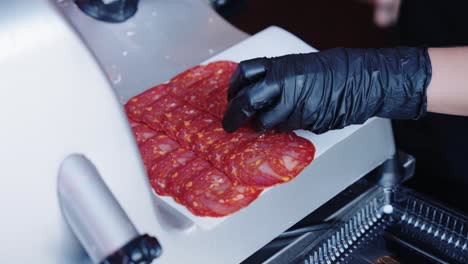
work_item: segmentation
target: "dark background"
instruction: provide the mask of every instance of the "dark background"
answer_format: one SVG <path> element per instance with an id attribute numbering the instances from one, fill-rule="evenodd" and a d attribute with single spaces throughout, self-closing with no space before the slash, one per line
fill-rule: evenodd
<path id="1" fill-rule="evenodd" d="M 295 34 L 312 46 L 320 50 L 335 47 L 383 47 L 393 45 L 392 41 L 394 34 L 391 30 L 385 30 L 377 28 L 373 23 L 372 18 L 372 10 L 371 6 L 356 0 L 297 0 L 293 1 L 271 0 L 250 0 L 244 1 L 240 0 L 232 2 L 238 2 L 239 7 L 236 12 L 227 17 L 230 22 L 247 33 L 253 34 L 271 25 L 279 26 Z"/>
<path id="2" fill-rule="evenodd" d="M 400 12 L 400 18 L 398 24 L 388 29 L 381 29 L 373 24 L 373 8 L 362 0 L 298 0 L 292 1 L 270 0 L 233 0 L 231 1 L 220 1 L 228 4 L 218 9 L 233 25 L 250 34 L 253 34 L 271 25 L 279 26 L 291 32 L 319 50 L 337 47 L 349 47 L 370 48 L 389 47 L 397 45 L 420 46 L 437 46 L 468 45 L 468 15 L 465 14 L 468 9 L 468 0 L 404 0 Z M 402 150 L 417 157 L 416 174 L 406 185 L 461 211 L 468 212 L 468 205 L 465 201 L 468 183 L 468 166 L 464 165 L 468 162 L 468 118 L 442 115 L 428 114 L 424 119 L 417 121 L 393 121 L 397 147 Z"/>

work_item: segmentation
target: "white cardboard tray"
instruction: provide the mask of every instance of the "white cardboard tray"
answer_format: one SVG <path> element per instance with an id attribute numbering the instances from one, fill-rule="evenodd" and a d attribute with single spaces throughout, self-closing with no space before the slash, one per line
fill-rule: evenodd
<path id="1" fill-rule="evenodd" d="M 388 120 L 374 118 L 359 126 L 352 126 L 320 135 L 316 135 L 307 131 L 295 131 L 299 135 L 312 141 L 317 151 L 314 161 L 295 179 L 290 182 L 269 189 L 249 206 L 231 215 L 222 218 L 196 217 L 184 207 L 176 203 L 169 197 L 154 196 L 160 228 L 154 231 L 167 251 L 162 256 L 161 263 L 183 263 L 187 261 L 194 263 L 238 263 L 250 255 L 285 230 L 316 209 L 384 161 L 395 152 L 391 126 Z M 230 60 L 238 62 L 247 59 L 264 56 L 277 56 L 293 53 L 304 53 L 317 51 L 288 32 L 276 27 L 270 27 L 204 62 L 205 63 L 218 60 Z"/>
<path id="2" fill-rule="evenodd" d="M 257 57 L 268 57 L 279 56 L 292 53 L 303 53 L 316 52 L 317 50 L 311 47 L 298 38 L 279 28 L 275 27 L 271 27 L 247 39 L 202 63 L 203 64 L 220 60 L 229 60 L 237 62 Z M 318 136 L 308 131 L 296 131 L 297 134 L 311 141 L 316 147 L 316 154 L 315 159 L 334 145 L 344 139 L 361 127 L 359 126 L 351 126 L 341 130 L 329 132 L 323 135 Z M 155 192 L 154 194 L 161 200 L 181 213 L 196 225 L 205 229 L 210 229 L 224 221 L 228 216 L 219 218 L 207 217 L 198 217 L 194 215 L 185 207 L 175 202 L 171 197 L 163 196 L 158 196 Z"/>

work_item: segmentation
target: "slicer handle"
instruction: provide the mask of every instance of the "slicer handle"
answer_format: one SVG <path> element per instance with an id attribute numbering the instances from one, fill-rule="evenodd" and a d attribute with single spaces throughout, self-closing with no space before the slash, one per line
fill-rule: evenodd
<path id="1" fill-rule="evenodd" d="M 107 22 L 116 23 L 124 22 L 135 14 L 137 10 L 138 6 L 139 0 L 75 0 L 75 2 L 80 9 L 86 14 L 98 20 Z"/>
<path id="2" fill-rule="evenodd" d="M 58 196 L 62 212 L 66 221 L 94 263 L 119 263 L 138 264 L 149 263 L 161 254 L 161 247 L 156 238 L 139 234 L 132 222 L 103 180 L 93 163 L 84 156 L 77 154 L 72 154 L 63 161 L 59 170 L 58 181 Z"/>

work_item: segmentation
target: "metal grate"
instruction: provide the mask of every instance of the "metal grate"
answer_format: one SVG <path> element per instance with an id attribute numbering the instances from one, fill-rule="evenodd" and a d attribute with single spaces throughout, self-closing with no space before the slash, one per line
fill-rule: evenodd
<path id="1" fill-rule="evenodd" d="M 413 261 L 417 259 L 426 263 L 468 263 L 468 234 L 466 217 L 451 211 L 439 205 L 433 204 L 405 190 L 399 190 L 397 194 L 396 202 L 391 205 L 384 205 L 383 192 L 374 194 L 363 203 L 360 203 L 341 219 L 333 229 L 311 244 L 309 248 L 302 253 L 295 263 L 306 264 L 367 263 L 390 263 L 378 261 L 387 258 L 401 259 L 404 263 L 410 259 L 412 263 L 423 263 Z M 394 210 L 384 210 L 390 214 L 383 214 L 384 208 Z"/>
<path id="2" fill-rule="evenodd" d="M 349 256 L 357 249 L 360 244 L 364 242 L 364 240 L 360 238 L 369 237 L 370 232 L 371 233 L 382 225 L 382 216 L 380 203 L 379 203 L 377 198 L 373 198 L 372 200 L 359 210 L 348 220 L 336 228 L 337 231 L 329 235 L 329 238 L 315 248 L 312 254 L 309 254 L 303 261 L 304 264 L 338 263 L 344 260 Z"/>
<path id="3" fill-rule="evenodd" d="M 418 198 L 413 197 L 407 199 L 405 207 L 401 209 L 399 208 L 401 216 L 398 226 L 399 230 L 398 234 L 403 238 L 420 241 L 426 248 L 430 248 L 433 251 L 446 256 L 453 260 L 465 263 L 468 259 L 468 252 L 467 248 L 468 238 L 468 231 L 466 228 L 467 222 L 465 218 L 432 205 Z"/>

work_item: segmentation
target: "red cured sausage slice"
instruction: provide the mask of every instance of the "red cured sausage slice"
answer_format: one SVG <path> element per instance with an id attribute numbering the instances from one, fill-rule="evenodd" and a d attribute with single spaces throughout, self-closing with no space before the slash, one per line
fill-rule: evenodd
<path id="1" fill-rule="evenodd" d="M 251 187 L 241 186 L 233 182 L 224 174 L 220 170 L 212 169 L 207 171 L 197 180 L 192 184 L 184 184 L 184 191 L 186 194 L 181 200 L 183 204 L 187 206 L 190 211 L 197 215 L 202 216 L 221 217 L 232 213 L 246 206 L 256 199 L 261 192 L 261 190 Z"/>
<path id="2" fill-rule="evenodd" d="M 176 135 L 178 140 L 181 145 L 190 149 L 193 143 L 193 138 L 195 134 L 199 132 L 203 129 L 215 123 L 220 121 L 212 116 L 208 114 L 204 113 L 197 117 L 192 120 L 184 121 L 183 126 Z"/>
<path id="3" fill-rule="evenodd" d="M 179 74 L 170 80 L 171 88 L 171 92 L 176 95 L 183 97 L 189 88 L 189 87 L 202 80 L 212 75 L 212 71 L 204 65 L 198 65 Z"/>
<path id="4" fill-rule="evenodd" d="M 182 73 L 171 79 L 170 83 L 172 93 L 178 96 L 183 97 L 199 82 L 203 80 L 213 76 L 220 75 L 224 72 L 230 71 L 233 72 L 237 64 L 233 62 L 227 61 L 218 61 L 216 62 L 210 63 L 205 66 L 201 65 L 196 66 Z"/>
<path id="5" fill-rule="evenodd" d="M 212 78 L 206 79 L 196 84 L 185 94 L 183 98 L 189 103 L 198 107 L 204 110 L 204 103 L 209 99 L 209 95 L 214 91 L 218 91 L 223 88 L 228 86 L 229 82 L 229 76 L 217 76 L 217 78 Z"/>
<path id="6" fill-rule="evenodd" d="M 238 64 L 232 62 L 220 61 L 201 66 L 197 66 L 174 77 L 169 83 L 157 86 L 129 100 L 125 106 L 131 127 L 134 133 L 153 188 L 159 195 L 170 195 L 179 203 L 183 204 L 196 215 L 201 216 L 221 217 L 235 212 L 248 205 L 257 198 L 263 188 L 288 181 L 297 176 L 313 158 L 315 150 L 310 142 L 293 134 L 258 133 L 246 127 L 231 134 L 225 133 L 221 126 L 221 120 L 227 105 L 227 91 L 230 77 Z"/>
<path id="7" fill-rule="evenodd" d="M 172 111 L 178 107 L 184 104 L 182 100 L 170 95 L 168 95 L 161 98 L 150 105 L 145 107 L 143 110 L 143 121 L 150 127 L 155 130 L 160 131 L 162 130 L 163 115 Z"/>
<path id="8" fill-rule="evenodd" d="M 185 122 L 189 122 L 199 116 L 202 112 L 193 107 L 189 105 L 182 105 L 173 111 L 165 113 L 163 119 L 162 127 L 165 132 L 173 139 L 177 139 L 176 135 L 181 129 L 186 127 Z"/>
<path id="9" fill-rule="evenodd" d="M 168 88 L 166 84 L 162 84 L 154 87 L 132 98 L 125 104 L 125 108 L 127 113 L 129 117 L 136 121 L 142 121 L 143 110 L 146 106 L 150 105 L 160 98 L 168 93 Z"/>
<path id="10" fill-rule="evenodd" d="M 234 70 L 228 69 L 219 71 L 218 71 L 212 76 L 193 85 L 193 86 L 184 96 L 184 100 L 200 109 L 207 109 L 207 104 L 213 100 L 210 95 L 214 93 L 218 93 L 223 92 L 226 96 L 229 83 L 230 77 Z"/>
<path id="11" fill-rule="evenodd" d="M 177 142 L 171 139 L 166 135 L 160 132 L 156 132 L 157 134 L 151 138 L 150 138 L 143 143 L 139 147 L 142 158 L 147 170 L 149 170 L 156 160 L 170 152 L 175 150 L 180 146 Z"/>
<path id="12" fill-rule="evenodd" d="M 207 156 L 209 161 L 217 168 L 221 170 L 224 170 L 226 162 L 225 161 L 226 157 L 233 153 L 240 146 L 257 138 L 263 134 L 258 133 L 251 129 L 247 128 L 240 128 L 240 129 L 230 134 L 220 142 L 215 143 L 210 146 L 207 152 Z"/>
<path id="13" fill-rule="evenodd" d="M 222 119 L 227 108 L 227 103 L 228 105 L 227 98 L 227 90 L 223 91 L 218 91 L 214 93 L 209 95 L 210 101 L 211 102 L 206 108 L 209 113 L 220 119 Z"/>
<path id="14" fill-rule="evenodd" d="M 183 148 L 179 148 L 158 160 L 149 170 L 149 176 L 150 182 L 152 186 L 158 194 L 163 195 L 169 195 L 167 187 L 167 182 L 170 175 L 174 173 L 178 169 L 186 165 L 192 160 L 196 158 L 195 154 L 191 151 L 187 150 Z"/>
<path id="15" fill-rule="evenodd" d="M 128 118 L 129 124 L 132 129 L 135 127 L 137 127 L 141 125 L 142 125 L 142 123 L 134 121 L 129 117 Z"/>
<path id="16" fill-rule="evenodd" d="M 181 203 L 181 199 L 184 194 L 184 187 L 186 184 L 189 188 L 193 183 L 195 181 L 203 175 L 205 171 L 212 168 L 212 165 L 208 162 L 199 158 L 195 158 L 194 160 L 190 161 L 187 165 L 183 167 L 171 174 L 167 181 L 167 185 L 166 189 L 174 198 L 177 202 Z"/>
<path id="17" fill-rule="evenodd" d="M 242 185 L 237 182 L 235 182 L 231 188 L 230 192 L 225 196 L 225 201 L 227 201 L 231 204 L 235 204 L 238 209 L 236 209 L 236 211 L 242 208 L 247 206 L 256 199 L 260 195 L 263 190 L 264 189 L 260 189 L 253 187 L 245 185 Z"/>
<path id="18" fill-rule="evenodd" d="M 160 133 L 148 127 L 147 125 L 143 124 L 137 123 L 138 125 L 133 126 L 132 129 L 138 145 L 142 144 L 144 142 L 150 138 L 159 134 L 161 134 Z"/>
<path id="19" fill-rule="evenodd" d="M 197 133 L 192 137 L 192 150 L 196 152 L 199 156 L 207 158 L 208 151 L 211 145 L 220 143 L 224 141 L 224 139 L 229 137 L 229 134 L 225 132 L 222 126 L 220 121 L 216 121 L 211 125 L 203 129 Z"/>
<path id="20" fill-rule="evenodd" d="M 222 203 L 223 196 L 230 190 L 232 183 L 221 171 L 213 169 L 206 172 L 194 183 L 185 185 L 184 188 L 185 196 L 181 200 L 184 205 L 195 214 L 201 216 L 222 216 L 222 214 L 215 212 L 216 206 L 217 205 Z M 208 197 L 209 201 L 206 201 Z"/>
<path id="21" fill-rule="evenodd" d="M 292 132 L 287 134 L 272 134 L 266 135 L 246 144 L 241 147 L 233 154 L 226 159 L 227 166 L 225 170 L 228 175 L 244 184 L 261 188 L 270 186 L 289 181 L 295 177 L 312 161 L 315 151 L 314 146 L 307 140 L 297 136 Z"/>

